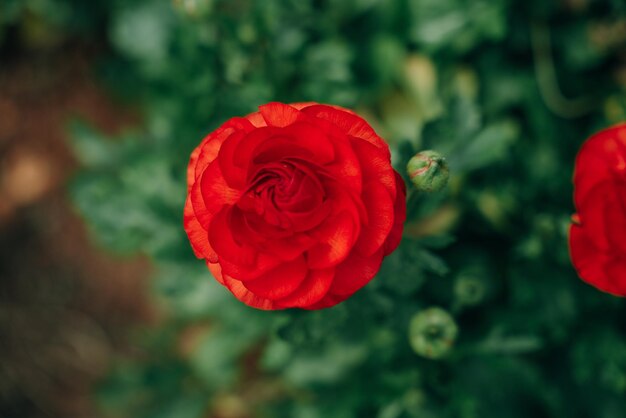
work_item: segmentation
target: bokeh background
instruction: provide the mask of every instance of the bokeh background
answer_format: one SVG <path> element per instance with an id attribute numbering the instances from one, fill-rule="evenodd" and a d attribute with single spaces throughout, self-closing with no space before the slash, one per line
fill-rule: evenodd
<path id="1" fill-rule="evenodd" d="M 573 207 L 571 177 L 575 153 L 588 134 L 626 119 L 626 2 L 617 0 L 0 0 L 0 417 L 257 418 L 375 418 L 626 417 L 626 301 L 599 292 L 579 280 L 569 262 L 566 239 Z M 272 100 L 328 102 L 357 110 L 391 144 L 394 164 L 401 172 L 412 153 L 433 148 L 447 156 L 452 175 L 448 189 L 431 195 L 411 194 L 405 237 L 400 248 L 386 260 L 378 277 L 346 303 L 324 311 L 260 312 L 244 306 L 212 280 L 202 261 L 195 260 L 181 226 L 188 155 L 203 136 L 228 118 L 254 111 L 258 105 Z"/>

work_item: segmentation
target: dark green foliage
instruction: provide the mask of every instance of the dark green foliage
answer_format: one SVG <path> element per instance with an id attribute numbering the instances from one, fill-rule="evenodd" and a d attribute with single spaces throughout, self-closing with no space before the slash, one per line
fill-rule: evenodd
<path id="1" fill-rule="evenodd" d="M 566 417 L 620 418 L 626 415 L 626 312 L 624 301 L 598 292 L 580 281 L 570 265 L 566 241 L 569 216 L 573 212 L 571 178 L 575 153 L 589 133 L 626 118 L 626 89 L 620 57 L 626 36 L 614 28 L 626 24 L 626 9 L 620 1 L 300 0 L 158 0 L 124 1 L 95 2 L 90 17 L 109 39 L 113 52 L 102 59 L 99 75 L 116 95 L 143 107 L 143 125 L 120 138 L 106 138 L 81 123 L 71 124 L 74 148 L 85 169 L 71 186 L 73 199 L 94 232 L 94 238 L 110 249 L 125 253 L 142 252 L 152 257 L 155 266 L 154 295 L 168 313 L 163 324 L 136 337 L 143 354 L 139 358 L 121 359 L 98 393 L 107 416 L 147 418 L 221 416 L 319 418 Z M 409 193 L 409 217 L 402 246 L 386 260 L 377 278 L 347 302 L 325 311 L 258 312 L 243 305 L 212 279 L 202 262 L 194 259 L 181 226 L 188 154 L 204 135 L 228 118 L 254 111 L 259 104 L 270 101 L 315 101 L 351 107 L 363 114 L 391 144 L 394 164 L 404 176 L 406 161 L 420 149 L 434 149 L 445 155 L 452 172 L 448 189 L 428 196 Z M 458 338 L 447 356 L 438 361 L 419 357 L 409 346 L 408 325 L 414 314 L 432 305 L 447 309 L 458 324 Z M 0 30 L 15 23 L 21 7 L 56 4 L 71 15 L 40 13 L 72 34 L 81 1 L 13 1 L 2 4 Z"/>

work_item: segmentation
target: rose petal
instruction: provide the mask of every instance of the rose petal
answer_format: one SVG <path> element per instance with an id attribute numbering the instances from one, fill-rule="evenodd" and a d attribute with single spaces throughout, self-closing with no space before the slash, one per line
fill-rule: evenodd
<path id="1" fill-rule="evenodd" d="M 574 175 L 575 191 L 574 195 L 576 206 L 586 199 L 587 194 L 594 189 L 597 184 L 615 177 L 616 175 L 620 177 L 626 176 L 626 125 L 622 124 L 602 131 L 594 135 L 585 142 L 577 155 Z"/>
<path id="2" fill-rule="evenodd" d="M 241 195 L 241 191 L 232 188 L 227 184 L 220 167 L 219 164 L 211 164 L 203 173 L 199 181 L 200 185 L 201 199 L 204 206 L 209 214 L 215 214 L 225 206 L 235 204 Z M 202 209 L 202 205 L 199 201 L 198 194 L 192 187 L 192 202 L 196 210 Z M 197 213 L 199 219 L 204 215 Z"/>
<path id="3" fill-rule="evenodd" d="M 245 117 L 247 120 L 251 122 L 254 127 L 265 127 L 268 125 L 267 124 L 261 113 L 257 111 L 246 116 Z"/>
<path id="4" fill-rule="evenodd" d="M 251 122 L 254 127 L 263 127 L 267 126 L 267 123 L 260 112 L 258 111 L 252 113 L 245 116 L 246 119 Z M 313 105 L 318 105 L 314 102 L 301 102 L 297 103 L 292 103 L 288 105 L 298 110 L 300 110 L 306 107 L 309 107 Z"/>
<path id="5" fill-rule="evenodd" d="M 391 167 L 389 157 L 380 149 L 368 142 L 358 139 L 352 139 L 351 144 L 353 149 L 359 159 L 363 178 L 363 182 L 376 182 L 381 184 L 386 187 L 392 198 L 395 198 L 396 188 L 396 181 L 393 168 Z"/>
<path id="6" fill-rule="evenodd" d="M 320 225 L 332 212 L 331 202 L 327 201 L 316 207 L 312 211 L 299 213 L 293 212 L 288 213 L 289 218 L 293 224 L 292 228 L 294 232 L 304 232 L 309 231 Z"/>
<path id="7" fill-rule="evenodd" d="M 237 280 L 253 280 L 282 264 L 284 261 L 279 258 L 267 253 L 258 253 L 253 264 L 249 265 L 245 265 L 231 262 L 228 260 L 223 258 L 219 260 L 223 273 Z"/>
<path id="8" fill-rule="evenodd" d="M 184 213 L 184 228 L 189 238 L 193 251 L 197 258 L 212 259 L 216 261 L 217 256 L 208 241 L 208 233 L 201 225 L 197 219 L 192 205 L 190 197 L 188 197 L 185 204 Z"/>
<path id="9" fill-rule="evenodd" d="M 328 292 L 319 302 L 303 307 L 303 309 L 310 310 L 316 310 L 329 308 L 334 306 L 348 299 L 352 295 L 335 295 Z"/>
<path id="10" fill-rule="evenodd" d="M 289 261 L 303 255 L 315 242 L 312 238 L 304 234 L 297 234 L 285 235 L 274 239 L 272 235 L 260 233 L 252 227 L 245 214 L 241 212 L 238 208 L 233 208 L 233 217 L 231 225 L 236 235 L 246 237 L 248 244 L 255 248 L 258 253 L 269 253 L 281 260 Z"/>
<path id="11" fill-rule="evenodd" d="M 257 253 L 254 248 L 236 239 L 233 235 L 233 229 L 230 227 L 232 207 L 226 206 L 215 215 L 210 224 L 208 230 L 209 243 L 217 254 L 220 260 L 224 259 L 236 264 L 247 266 L 252 266 L 255 262 Z"/>
<path id="12" fill-rule="evenodd" d="M 220 264 L 218 263 L 212 263 L 207 261 L 206 264 L 209 270 L 217 281 L 221 284 L 225 286 L 225 284 L 222 272 L 222 268 Z"/>
<path id="13" fill-rule="evenodd" d="M 327 221 L 318 229 L 312 235 L 319 243 L 308 250 L 307 255 L 309 268 L 316 269 L 328 268 L 341 262 L 349 255 L 355 240 L 355 234 L 357 230 L 355 220 L 351 214 L 346 212 L 342 212 Z"/>
<path id="14" fill-rule="evenodd" d="M 244 286 L 242 282 L 236 280 L 223 273 L 219 264 L 208 264 L 209 268 L 216 280 L 219 282 L 232 292 L 235 297 L 247 305 L 257 309 L 268 310 L 277 309 L 273 301 L 259 297 L 251 292 Z"/>
<path id="15" fill-rule="evenodd" d="M 394 202 L 385 187 L 379 183 L 371 181 L 363 186 L 362 199 L 367 212 L 367 223 L 363 225 L 360 236 L 354 248 L 363 256 L 367 256 L 375 252 L 381 248 L 387 239 L 394 224 Z"/>
<path id="16" fill-rule="evenodd" d="M 240 142 L 235 150 L 233 161 L 241 167 L 246 167 L 252 162 L 258 165 L 278 161 L 287 158 L 293 159 L 298 158 L 311 162 L 317 165 L 321 165 L 331 162 L 335 157 L 334 144 L 321 129 L 307 122 L 297 122 L 285 128 L 264 128 L 250 134 Z"/>
<path id="17" fill-rule="evenodd" d="M 300 111 L 293 107 L 282 103 L 272 102 L 259 107 L 259 111 L 268 126 L 283 127 L 290 125 L 300 118 Z"/>
<path id="18" fill-rule="evenodd" d="M 329 121 L 347 135 L 356 137 L 371 143 L 382 150 L 386 155 L 390 157 L 388 146 L 375 132 L 365 120 L 355 114 L 337 106 L 318 105 L 305 108 L 301 111 L 308 115 L 314 116 L 321 119 Z"/>
<path id="19" fill-rule="evenodd" d="M 351 146 L 350 141 L 346 138 L 341 139 L 335 136 L 329 136 L 334 141 L 335 155 L 335 159 L 332 163 L 324 165 L 324 173 L 328 173 L 332 179 L 342 184 L 349 190 L 353 192 L 357 195 L 361 194 L 363 181 L 362 170 L 362 165 L 368 164 L 368 160 L 360 160 Z"/>
<path id="20" fill-rule="evenodd" d="M 188 184 L 191 185 L 189 177 L 193 171 L 194 182 L 198 179 L 202 173 L 217 157 L 222 144 L 230 137 L 234 134 L 240 132 L 244 133 L 252 131 L 254 128 L 250 122 L 243 118 L 232 118 L 221 126 L 216 130 L 205 137 L 201 144 L 196 148 L 192 154 L 188 170 Z"/>
<path id="21" fill-rule="evenodd" d="M 626 260 L 619 258 L 613 258 L 607 263 L 605 268 L 607 281 L 608 285 L 605 291 L 617 296 L 626 296 Z"/>
<path id="22" fill-rule="evenodd" d="M 605 183 L 599 184 L 587 194 L 585 199 L 583 199 L 578 207 L 580 221 L 586 230 L 589 237 L 597 248 L 603 251 L 611 251 L 611 245 L 607 236 L 607 231 L 610 227 L 606 222 L 605 214 L 606 208 L 613 193 L 612 184 L 606 181 Z"/>
<path id="23" fill-rule="evenodd" d="M 597 214 L 603 218 L 604 227 L 604 231 L 612 251 L 622 254 L 626 254 L 626 184 L 619 182 L 613 182 L 613 184 L 604 196 L 604 210 Z"/>
<path id="24" fill-rule="evenodd" d="M 204 229 L 208 229 L 208 225 L 209 225 L 213 215 L 206 207 L 204 199 L 202 195 L 201 182 L 197 180 L 193 185 L 190 190 L 188 197 L 194 212 L 196 218 L 201 225 Z M 216 208 L 215 211 L 219 210 L 219 208 Z"/>
<path id="25" fill-rule="evenodd" d="M 344 261 L 337 266 L 334 280 L 328 293 L 335 295 L 350 295 L 366 285 L 376 274 L 379 270 L 383 259 L 383 253 L 382 249 L 377 252 L 367 257 L 362 256 L 354 252 Z"/>
<path id="26" fill-rule="evenodd" d="M 617 286 L 616 283 L 625 276 L 611 276 L 611 279 L 607 274 L 608 271 L 607 266 L 611 265 L 611 273 L 614 274 L 620 271 L 618 266 L 615 265 L 616 261 L 611 259 L 606 252 L 601 251 L 595 246 L 583 227 L 576 225 L 571 225 L 569 233 L 569 243 L 571 260 L 579 276 L 584 281 L 605 292 L 617 295 L 625 295 L 624 290 Z"/>
<path id="27" fill-rule="evenodd" d="M 326 295 L 331 285 L 335 271 L 334 269 L 326 269 L 322 270 L 309 270 L 307 276 L 298 289 L 288 296 L 276 301 L 276 305 L 281 307 L 288 308 L 299 307 L 303 308 L 318 302 Z"/>
<path id="28" fill-rule="evenodd" d="M 257 295 L 247 289 L 242 282 L 232 279 L 225 275 L 225 282 L 230 291 L 241 301 L 247 305 L 262 310 L 270 310 L 281 309 L 276 307 L 275 302 Z"/>
<path id="29" fill-rule="evenodd" d="M 306 278 L 308 270 L 304 255 L 291 261 L 284 263 L 276 268 L 253 280 L 247 281 L 242 281 L 245 287 L 257 296 L 268 299 L 274 300 L 283 298 L 294 292 Z"/>
<path id="30" fill-rule="evenodd" d="M 217 163 L 219 164 L 221 172 L 226 183 L 231 188 L 239 190 L 244 189 L 246 185 L 247 169 L 246 165 L 242 166 L 234 163 L 237 152 L 237 149 L 242 140 L 248 135 L 253 135 L 264 131 L 262 130 L 258 129 L 247 135 L 246 132 L 237 132 L 228 137 L 222 144 L 217 157 Z"/>
<path id="31" fill-rule="evenodd" d="M 301 110 L 307 107 L 313 106 L 319 104 L 315 102 L 296 102 L 298 103 L 293 103 L 289 104 L 290 106 L 295 108 L 299 110 Z"/>
<path id="32" fill-rule="evenodd" d="M 224 142 L 219 153 L 218 159 L 224 176 L 231 187 L 241 189 L 251 181 L 256 172 L 266 164 L 274 162 L 279 162 L 286 159 L 307 161 L 316 165 L 321 165 L 332 161 L 335 157 L 335 151 L 332 143 L 323 131 L 305 122 L 298 122 L 285 128 L 267 127 L 257 129 L 246 135 L 233 135 Z"/>
<path id="33" fill-rule="evenodd" d="M 196 180 L 196 167 L 198 163 L 198 159 L 206 140 L 198 146 L 193 150 L 190 156 L 190 160 L 187 169 L 187 188 L 188 193 Z"/>

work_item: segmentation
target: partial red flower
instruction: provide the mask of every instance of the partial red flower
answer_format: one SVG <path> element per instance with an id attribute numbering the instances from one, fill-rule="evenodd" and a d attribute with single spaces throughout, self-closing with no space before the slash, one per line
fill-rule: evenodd
<path id="1" fill-rule="evenodd" d="M 569 241 L 571 258 L 578 273 L 583 280 L 603 291 L 618 296 L 626 296 L 626 123 L 598 132 L 584 143 L 577 157 L 574 175 L 574 199 L 577 211 L 570 229 Z"/>
<path id="2" fill-rule="evenodd" d="M 205 260 L 214 277 L 240 300 L 250 306 L 267 310 L 291 308 L 318 309 L 332 306 L 346 299 L 370 281 L 379 269 L 383 258 L 394 250 L 400 242 L 405 215 L 405 187 L 401 177 L 391 168 L 389 147 L 363 119 L 347 109 L 313 103 L 286 104 L 270 103 L 244 118 L 232 118 L 206 137 L 192 153 L 188 169 L 188 193 L 184 213 L 184 225 L 195 255 Z"/>

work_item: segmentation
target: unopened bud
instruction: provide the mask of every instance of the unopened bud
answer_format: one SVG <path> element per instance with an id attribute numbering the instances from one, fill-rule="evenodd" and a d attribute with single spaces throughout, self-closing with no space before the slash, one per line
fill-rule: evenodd
<path id="1" fill-rule="evenodd" d="M 477 277 L 470 275 L 462 275 L 457 278 L 454 287 L 455 300 L 461 305 L 472 306 L 479 304 L 485 298 L 487 291 L 487 287 L 485 281 Z"/>
<path id="2" fill-rule="evenodd" d="M 438 307 L 432 307 L 418 313 L 411 319 L 409 327 L 409 337 L 410 345 L 417 354 L 430 359 L 438 359 L 444 357 L 451 349 L 457 336 L 458 330 L 457 326 L 454 320 L 448 312 Z"/>
<path id="3" fill-rule="evenodd" d="M 443 189 L 447 184 L 449 177 L 449 169 L 444 157 L 435 151 L 427 150 L 418 153 L 410 159 L 407 165 L 407 172 L 410 178 L 411 182 L 415 185 L 418 190 L 426 192 L 434 192 Z"/>

